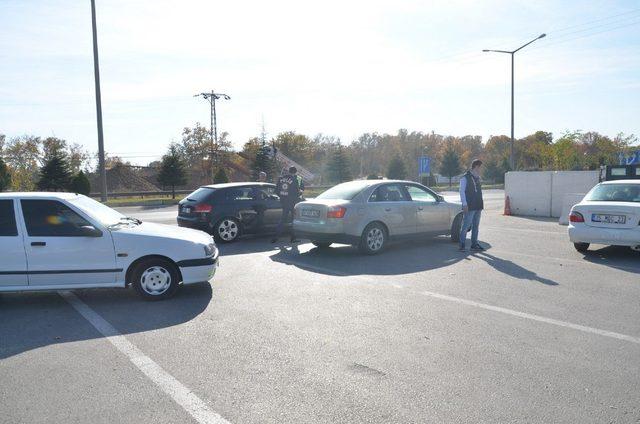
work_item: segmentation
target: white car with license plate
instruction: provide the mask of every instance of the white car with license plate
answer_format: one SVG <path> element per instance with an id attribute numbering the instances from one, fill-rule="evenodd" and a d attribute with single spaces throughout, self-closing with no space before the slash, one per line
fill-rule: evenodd
<path id="1" fill-rule="evenodd" d="M 211 236 L 201 231 L 145 222 L 124 215 L 86 196 L 68 193 L 0 193 L 0 292 L 120 287 L 132 285 L 139 294 L 148 299 L 163 299 L 172 296 L 181 284 L 191 284 L 209 281 L 215 273 L 218 263 L 218 250 Z"/>
<path id="2" fill-rule="evenodd" d="M 635 250 L 640 250 L 640 180 L 617 180 L 604 182 L 597 185 L 585 196 L 583 200 L 572 208 L 569 217 L 570 224 L 568 230 L 570 240 L 578 251 L 586 252 L 591 244 L 627 246 Z"/>

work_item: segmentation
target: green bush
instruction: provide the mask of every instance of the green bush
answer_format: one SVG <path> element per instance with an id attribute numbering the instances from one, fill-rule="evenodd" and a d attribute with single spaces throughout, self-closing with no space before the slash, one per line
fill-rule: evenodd
<path id="1" fill-rule="evenodd" d="M 85 175 L 83 171 L 79 171 L 76 175 L 72 177 L 71 182 L 69 188 L 72 192 L 85 195 L 89 195 L 91 188 L 90 182 L 86 175 Z"/>

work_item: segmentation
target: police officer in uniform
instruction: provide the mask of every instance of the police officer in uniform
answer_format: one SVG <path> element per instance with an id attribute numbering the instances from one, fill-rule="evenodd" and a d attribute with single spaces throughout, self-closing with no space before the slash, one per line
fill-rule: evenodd
<path id="1" fill-rule="evenodd" d="M 276 235 L 270 242 L 275 243 L 281 235 L 285 224 L 292 222 L 295 205 L 301 200 L 304 189 L 304 184 L 301 177 L 297 176 L 297 168 L 291 166 L 288 173 L 283 173 L 277 183 L 276 192 L 279 196 L 282 207 L 282 216 L 276 231 Z M 291 236 L 291 242 L 296 242 L 295 236 L 292 231 Z"/>

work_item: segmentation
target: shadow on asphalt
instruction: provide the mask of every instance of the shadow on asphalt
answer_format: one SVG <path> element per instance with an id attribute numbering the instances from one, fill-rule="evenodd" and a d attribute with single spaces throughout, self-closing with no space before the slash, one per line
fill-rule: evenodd
<path id="1" fill-rule="evenodd" d="M 61 297 L 55 292 L 25 292 L 21 293 L 0 293 L 0 360 L 49 345 L 95 339 L 104 337 L 96 330 Z M 80 298 L 124 335 L 166 328 L 181 324 L 191 320 L 203 312 L 209 304 L 212 297 L 212 287 L 208 284 L 185 286 L 170 300 L 153 302 L 143 300 L 131 289 L 99 289 L 74 291 Z"/>
<path id="2" fill-rule="evenodd" d="M 228 256 L 232 255 L 256 253 L 270 251 L 272 251 L 283 243 L 289 243 L 290 237 L 290 232 L 285 230 L 276 243 L 270 243 L 270 241 L 275 235 L 275 233 L 266 231 L 261 233 L 244 235 L 236 241 L 232 243 L 224 243 L 218 242 L 217 245 L 222 256 Z"/>
<path id="3" fill-rule="evenodd" d="M 333 245 L 329 248 L 313 248 L 309 251 L 301 252 L 296 245 L 282 248 L 275 254 L 270 256 L 273 261 L 290 265 L 322 274 L 347 276 L 356 275 L 395 275 L 416 273 L 448 266 L 463 260 L 468 260 L 468 255 L 457 251 L 456 244 L 451 242 L 449 237 L 439 237 L 416 242 L 391 244 L 381 255 L 369 256 L 361 254 L 356 247 L 341 245 Z"/>
<path id="4" fill-rule="evenodd" d="M 521 280 L 527 280 L 539 282 L 546 285 L 555 286 L 559 284 L 552 280 L 544 278 L 529 270 L 509 260 L 499 258 L 486 252 L 473 253 L 473 256 L 484 261 L 485 262 L 496 270 L 513 278 Z"/>
<path id="5" fill-rule="evenodd" d="M 640 252 L 636 251 L 624 246 L 608 246 L 598 249 L 593 248 L 583 254 L 583 259 L 589 262 L 614 268 L 626 271 L 636 272 L 640 273 Z"/>
<path id="6" fill-rule="evenodd" d="M 360 253 L 355 247 L 338 245 L 323 249 L 315 248 L 302 253 L 296 245 L 283 247 L 275 254 L 270 257 L 273 261 L 290 265 L 313 272 L 329 275 L 343 276 L 360 275 L 395 275 L 408 274 L 432 270 L 452 265 L 463 260 L 468 260 L 472 257 L 482 260 L 499 272 L 519 280 L 529 280 L 552 286 L 558 286 L 557 282 L 544 278 L 514 262 L 494 256 L 487 252 L 458 252 L 456 244 L 450 242 L 449 237 L 439 237 L 434 239 L 409 243 L 392 245 L 382 254 L 375 256 L 367 256 Z M 492 249 L 490 244 L 482 242 L 483 246 L 488 250 Z"/>

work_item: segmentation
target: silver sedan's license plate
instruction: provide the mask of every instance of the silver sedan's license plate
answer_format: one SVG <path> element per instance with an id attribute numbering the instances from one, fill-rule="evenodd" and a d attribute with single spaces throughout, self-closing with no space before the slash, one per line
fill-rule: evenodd
<path id="1" fill-rule="evenodd" d="M 301 216 L 303 217 L 314 218 L 318 218 L 320 214 L 320 212 L 319 210 L 309 209 L 302 209 L 301 212 Z"/>
<path id="2" fill-rule="evenodd" d="M 626 220 L 626 216 L 622 215 L 597 214 L 592 214 L 592 221 L 597 222 L 611 224 L 625 224 Z"/>

